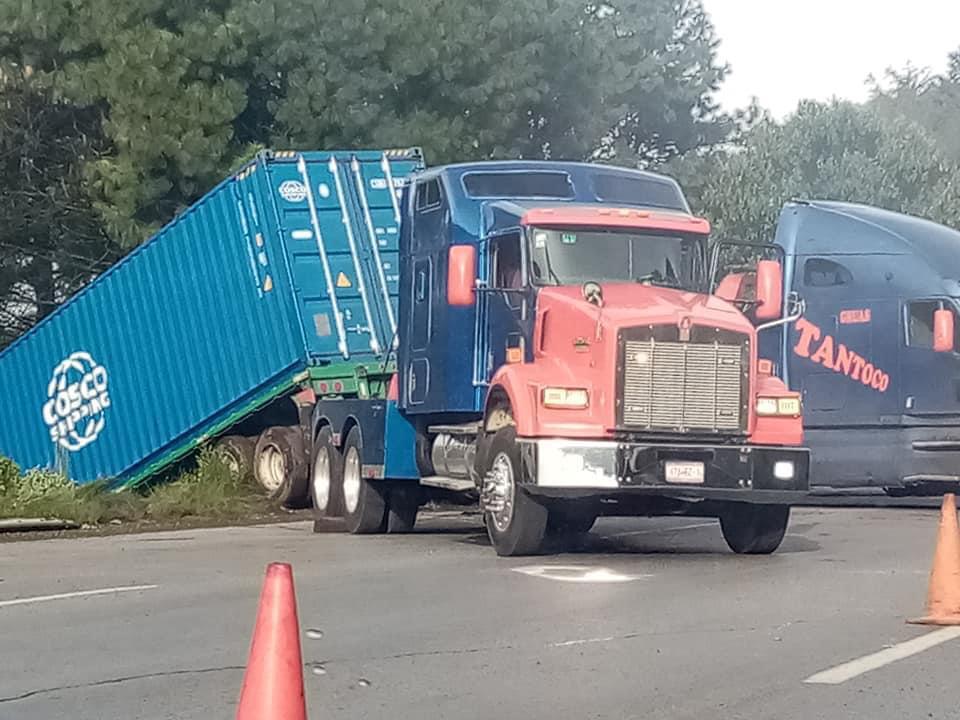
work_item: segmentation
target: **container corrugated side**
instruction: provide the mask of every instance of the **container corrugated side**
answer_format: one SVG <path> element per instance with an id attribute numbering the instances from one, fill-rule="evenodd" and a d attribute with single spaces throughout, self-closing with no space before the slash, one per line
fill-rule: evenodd
<path id="1" fill-rule="evenodd" d="M 303 341 L 277 231 L 262 233 L 263 247 L 254 247 L 243 232 L 240 199 L 233 177 L 215 188 L 186 212 L 0 354 L 0 388 L 4 388 L 0 416 L 0 452 L 15 459 L 22 467 L 56 466 L 65 459 L 70 477 L 80 483 L 103 477 L 124 477 L 216 414 L 305 365 Z M 273 215 L 270 197 L 252 197 L 267 217 Z"/>

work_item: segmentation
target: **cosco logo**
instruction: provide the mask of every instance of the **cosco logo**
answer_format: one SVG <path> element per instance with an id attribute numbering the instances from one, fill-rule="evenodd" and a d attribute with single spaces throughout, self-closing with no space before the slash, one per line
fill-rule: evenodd
<path id="1" fill-rule="evenodd" d="M 303 183 L 295 180 L 286 180 L 279 186 L 278 191 L 282 198 L 287 201 L 293 203 L 298 203 L 303 201 L 306 197 L 306 189 Z"/>
<path id="2" fill-rule="evenodd" d="M 96 362 L 88 352 L 74 352 L 55 368 L 47 390 L 48 398 L 42 409 L 43 418 L 49 429 L 51 441 L 71 451 L 78 451 L 96 440 L 105 426 L 105 412 L 110 406 L 107 370 Z"/>

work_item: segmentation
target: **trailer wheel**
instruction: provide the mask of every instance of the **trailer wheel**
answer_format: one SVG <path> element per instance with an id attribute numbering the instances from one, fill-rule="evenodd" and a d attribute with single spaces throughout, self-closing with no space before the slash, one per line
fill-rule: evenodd
<path id="1" fill-rule="evenodd" d="M 343 459 L 341 454 L 334 444 L 331 428 L 325 426 L 318 433 L 314 443 L 314 455 L 312 460 L 310 478 L 310 490 L 313 507 L 314 525 L 314 532 L 318 532 L 324 527 L 324 520 L 341 516 L 343 512 L 342 485 Z"/>
<path id="2" fill-rule="evenodd" d="M 519 446 L 516 441 L 516 427 L 506 426 L 497 431 L 489 444 L 482 493 L 485 523 L 493 547 L 499 556 L 515 556 L 536 554 L 541 548 L 546 532 L 548 516 L 547 508 L 537 502 L 519 485 L 522 475 Z"/>
<path id="3" fill-rule="evenodd" d="M 301 506 L 306 503 L 308 492 L 308 475 L 307 460 L 300 428 L 276 426 L 267 429 L 260 436 L 256 444 L 254 459 L 254 477 L 270 498 L 278 500 L 284 505 L 292 507 Z"/>
<path id="4" fill-rule="evenodd" d="M 754 505 L 739 503 L 732 503 L 720 514 L 720 522 L 723 535 L 730 549 L 739 554 L 770 554 L 779 547 L 785 535 L 790 515 L 790 507 L 774 505 Z"/>
<path id="5" fill-rule="evenodd" d="M 388 496 L 387 532 L 391 534 L 401 534 L 411 532 L 414 528 L 422 497 L 421 488 L 414 479 L 405 481 L 397 481 L 393 483 Z"/>
<path id="6" fill-rule="evenodd" d="M 386 493 L 383 483 L 374 483 L 363 477 L 362 440 L 359 428 L 355 426 L 348 433 L 343 452 L 342 493 L 344 508 L 344 517 L 348 532 L 355 534 L 370 534 L 383 532 L 386 528 L 387 518 Z"/>
<path id="7" fill-rule="evenodd" d="M 214 445 L 214 453 L 221 458 L 224 463 L 236 477 L 242 480 L 247 480 L 252 477 L 256 441 L 248 437 L 236 435 L 221 437 Z"/>

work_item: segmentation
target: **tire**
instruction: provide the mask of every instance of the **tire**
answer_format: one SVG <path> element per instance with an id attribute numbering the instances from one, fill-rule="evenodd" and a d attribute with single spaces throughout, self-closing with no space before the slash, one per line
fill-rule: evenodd
<path id="1" fill-rule="evenodd" d="M 395 481 L 388 492 L 388 502 L 386 531 L 390 534 L 403 534 L 413 532 L 422 498 L 421 488 L 414 479 L 413 480 Z"/>
<path id="2" fill-rule="evenodd" d="M 325 525 L 325 521 L 331 518 L 341 517 L 343 513 L 342 484 L 343 462 L 342 455 L 333 443 L 332 430 L 328 427 L 324 427 L 318 433 L 314 443 L 314 452 L 311 464 L 310 483 L 310 491 L 313 508 L 314 532 L 319 532 Z"/>
<path id="3" fill-rule="evenodd" d="M 504 509 L 497 512 L 484 511 L 485 523 L 490 540 L 498 556 L 520 556 L 537 554 L 541 548 L 546 534 L 548 515 L 547 508 L 534 500 L 518 483 L 522 476 L 519 447 L 516 441 L 516 429 L 510 426 L 497 430 L 490 443 L 484 475 L 484 486 L 492 483 L 502 486 L 501 492 L 505 499 Z"/>
<path id="4" fill-rule="evenodd" d="M 252 438 L 236 435 L 221 437 L 214 445 L 214 453 L 218 455 L 236 476 L 242 480 L 248 480 L 252 478 L 256 441 Z"/>
<path id="5" fill-rule="evenodd" d="M 732 503 L 720 516 L 721 529 L 725 540 L 732 551 L 739 554 L 770 554 L 779 547 L 786 533 L 790 515 L 790 506 L 755 505 Z"/>
<path id="6" fill-rule="evenodd" d="M 376 484 L 363 477 L 362 444 L 360 429 L 355 426 L 348 433 L 343 451 L 343 471 L 341 475 L 341 490 L 343 499 L 344 515 L 347 530 L 353 534 L 370 534 L 383 532 L 386 528 L 387 518 L 386 488 L 383 483 Z"/>
<path id="7" fill-rule="evenodd" d="M 305 505 L 308 498 L 309 481 L 308 476 L 308 465 L 302 435 L 298 427 L 273 426 L 264 431 L 257 440 L 254 456 L 254 478 L 270 498 L 280 501 L 284 505 L 290 507 L 301 507 Z"/>

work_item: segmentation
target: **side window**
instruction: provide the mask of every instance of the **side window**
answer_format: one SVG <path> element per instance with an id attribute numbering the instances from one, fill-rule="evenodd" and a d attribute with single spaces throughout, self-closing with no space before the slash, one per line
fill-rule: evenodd
<path id="1" fill-rule="evenodd" d="M 933 349 L 934 331 L 934 312 L 942 307 L 941 301 L 931 300 L 909 302 L 905 312 L 907 326 L 906 331 L 908 346 L 929 349 Z M 955 331 L 954 348 L 960 348 L 960 322 L 954 310 L 954 325 Z"/>
<path id="2" fill-rule="evenodd" d="M 439 208 L 441 204 L 441 193 L 439 179 L 431 179 L 418 184 L 416 192 L 416 211 L 419 213 L 428 212 Z"/>
<path id="3" fill-rule="evenodd" d="M 493 270 L 492 274 L 493 282 L 493 287 L 501 289 L 520 289 L 523 284 L 522 273 L 520 240 L 518 235 L 514 234 L 499 238 L 494 241 L 492 263 Z"/>
<path id="4" fill-rule="evenodd" d="M 829 287 L 845 285 L 852 283 L 853 279 L 851 272 L 843 265 L 834 261 L 822 258 L 810 258 L 805 261 L 803 273 L 804 285 L 808 287 Z"/>

